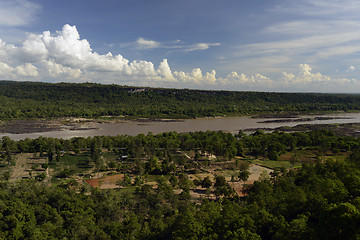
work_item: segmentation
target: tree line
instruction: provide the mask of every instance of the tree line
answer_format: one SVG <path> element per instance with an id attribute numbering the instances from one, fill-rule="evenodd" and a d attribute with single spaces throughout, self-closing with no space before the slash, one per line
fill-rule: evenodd
<path id="1" fill-rule="evenodd" d="M 281 113 L 286 112 L 301 113 L 335 111 L 360 111 L 360 96 L 347 94 L 284 93 L 264 92 L 218 91 L 179 89 L 144 88 L 114 85 L 105 85 L 90 83 L 77 84 L 67 83 L 60 83 L 56 84 L 46 83 L 0 81 L 0 120 L 12 119 L 47 118 L 68 117 L 86 117 L 93 118 L 105 116 L 136 118 L 191 118 L 211 116 L 221 116 L 266 113 Z"/>
<path id="2" fill-rule="evenodd" d="M 172 132 L 163 133 L 155 135 L 151 133 L 134 136 L 124 135 L 112 136 L 80 137 L 76 137 L 69 139 L 63 139 L 39 137 L 35 139 L 26 139 L 15 141 L 6 136 L 2 137 L 0 143 L 0 151 L 3 159 L 7 158 L 13 153 L 37 153 L 41 156 L 46 155 L 51 157 L 57 155 L 61 151 L 71 151 L 78 153 L 81 151 L 89 151 L 92 155 L 96 157 L 102 149 L 113 151 L 118 155 L 127 155 L 132 159 L 154 156 L 167 157 L 169 153 L 177 150 L 186 151 L 194 150 L 219 156 L 230 160 L 236 156 L 241 157 L 245 156 L 260 157 L 276 161 L 282 154 L 298 149 L 310 149 L 320 155 L 330 151 L 334 153 L 353 151 L 360 148 L 360 139 L 348 136 L 339 136 L 330 131 L 324 129 L 319 131 L 301 132 L 288 133 L 276 131 L 269 133 L 265 133 L 259 130 L 253 133 L 248 135 L 240 131 L 236 134 L 227 133 L 222 131 L 214 131 L 182 133 Z"/>

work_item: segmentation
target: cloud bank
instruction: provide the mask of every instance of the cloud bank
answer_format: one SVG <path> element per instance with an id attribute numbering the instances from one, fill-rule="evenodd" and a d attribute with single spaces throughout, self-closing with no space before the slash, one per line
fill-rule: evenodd
<path id="1" fill-rule="evenodd" d="M 188 52 L 197 51 L 201 51 L 206 50 L 213 46 L 219 46 L 222 44 L 218 43 L 202 43 L 190 44 L 186 44 L 179 40 L 174 41 L 170 42 L 160 42 L 152 40 L 146 39 L 145 39 L 141 37 L 137 39 L 137 41 L 133 44 L 125 44 L 128 45 L 135 45 L 136 49 L 138 50 L 142 50 L 158 48 L 172 49 L 176 49 L 179 51 Z"/>
<path id="2" fill-rule="evenodd" d="M 191 72 L 173 71 L 166 58 L 156 66 L 151 62 L 142 60 L 130 61 L 119 54 L 114 55 L 110 52 L 106 54 L 99 54 L 92 49 L 88 40 L 82 39 L 76 27 L 65 24 L 61 30 L 53 34 L 49 31 L 45 31 L 41 34 L 30 34 L 23 42 L 21 46 L 6 43 L 0 39 L 0 78 L 10 80 L 23 80 L 59 82 L 63 81 L 72 82 L 90 82 L 109 83 L 144 86 L 213 89 L 242 90 L 277 91 L 294 91 L 299 89 L 303 91 L 322 92 L 345 89 L 346 84 L 358 85 L 357 80 L 341 79 L 334 79 L 320 73 L 312 73 L 311 67 L 307 64 L 300 64 L 298 73 L 283 73 L 281 78 L 275 79 L 259 74 L 248 76 L 242 73 L 232 72 L 224 77 L 217 77 L 215 69 L 205 73 L 199 68 L 194 68 Z M 159 42 L 139 38 L 136 42 L 143 50 L 162 46 Z M 188 51 L 205 50 L 211 46 L 216 46 L 220 44 L 201 43 L 190 46 Z M 350 69 L 355 70 L 355 66 Z"/>
<path id="3" fill-rule="evenodd" d="M 0 26 L 12 26 L 10 27 L 17 26 L 26 25 L 30 23 L 34 18 L 34 15 L 42 8 L 38 4 L 30 2 L 27 0 L 4 0 L 0 1 Z"/>

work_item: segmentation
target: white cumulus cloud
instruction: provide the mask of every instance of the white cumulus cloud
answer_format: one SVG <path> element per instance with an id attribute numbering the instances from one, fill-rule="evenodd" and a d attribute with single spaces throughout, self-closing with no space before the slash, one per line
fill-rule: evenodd
<path id="1" fill-rule="evenodd" d="M 176 79 L 174 77 L 169 65 L 167 61 L 167 59 L 163 59 L 163 60 L 160 64 L 158 69 L 157 72 L 164 80 L 171 81 L 176 81 Z"/>
<path id="2" fill-rule="evenodd" d="M 38 70 L 37 72 L 37 67 L 36 67 L 29 63 L 26 63 L 26 64 L 18 66 L 14 69 L 16 74 L 21 76 L 30 77 L 38 77 L 39 75 Z"/>
<path id="3" fill-rule="evenodd" d="M 10 79 L 10 80 L 17 76 L 24 77 L 27 79 L 28 77 L 33 78 L 35 78 L 39 76 L 38 70 L 37 67 L 33 66 L 32 64 L 28 63 L 14 67 L 11 66 L 6 63 L 2 62 L 0 62 L 0 75 L 1 77 L 6 79 Z"/>
<path id="4" fill-rule="evenodd" d="M 10 66 L 7 64 L 3 62 L 0 62 L 0 76 L 3 76 L 3 78 L 6 78 L 10 76 L 14 69 Z"/>
<path id="5" fill-rule="evenodd" d="M 59 64 L 54 62 L 54 60 L 50 60 L 46 61 L 43 61 L 44 68 L 45 70 L 46 68 L 48 75 L 54 78 L 59 77 L 64 77 L 68 79 L 77 79 L 81 77 L 82 71 L 79 69 L 72 68 L 63 66 L 64 65 Z"/>
<path id="6" fill-rule="evenodd" d="M 81 39 L 76 27 L 65 24 L 61 31 L 57 31 L 55 35 L 51 34 L 48 30 L 39 35 L 35 35 L 31 34 L 23 43 L 23 47 L 17 47 L 11 44 L 7 44 L 0 40 L 0 55 L 7 59 L 8 63 L 30 62 L 35 63 L 50 61 L 57 64 L 70 68 L 81 69 L 85 71 L 113 71 L 128 75 L 155 75 L 156 72 L 152 63 L 147 61 L 135 61 L 131 62 L 119 54 L 119 55 L 114 56 L 110 53 L 103 55 L 97 53 L 92 50 L 89 42 L 85 39 Z M 63 71 L 52 71 L 52 77 L 55 73 L 59 73 Z"/>
<path id="7" fill-rule="evenodd" d="M 354 66 L 350 66 L 347 71 L 351 72 L 355 71 L 356 68 Z"/>
<path id="8" fill-rule="evenodd" d="M 61 78 L 77 81 L 81 79 L 93 81 L 98 81 L 101 74 L 103 78 L 108 77 L 112 79 L 116 82 L 122 79 L 131 80 L 139 78 L 139 82 L 143 81 L 148 82 L 155 81 L 189 83 L 198 85 L 205 84 L 215 84 L 217 80 L 215 70 L 210 71 L 203 74 L 200 68 L 195 68 L 191 73 L 179 72 L 172 72 L 166 58 L 162 61 L 156 70 L 152 62 L 141 60 L 130 61 L 119 54 L 114 56 L 111 52 L 103 55 L 93 51 L 88 40 L 81 38 L 76 26 L 72 26 L 65 24 L 62 29 L 54 34 L 49 31 L 45 31 L 41 34 L 29 34 L 27 38 L 21 46 L 17 46 L 5 43 L 0 38 L 0 57 L 5 60 L 0 77 L 6 76 L 21 80 L 23 76 L 39 76 L 38 71 L 36 74 L 37 66 L 41 69 L 40 73 L 44 74 L 43 78 L 47 77 L 52 79 Z M 150 40 L 139 38 L 137 42 L 141 49 L 159 47 L 160 43 Z M 205 44 L 195 45 L 198 50 L 210 48 L 209 46 L 218 44 Z"/>
<path id="9" fill-rule="evenodd" d="M 283 75 L 283 80 L 288 83 L 302 84 L 306 84 L 314 82 L 327 82 L 331 81 L 331 78 L 318 72 L 319 73 L 312 73 L 312 68 L 307 64 L 300 64 L 298 67 L 298 72 L 296 75 L 289 73 L 291 74 L 284 72 Z"/>
<path id="10" fill-rule="evenodd" d="M 319 92 L 357 92 L 360 86 L 360 81 L 355 79 L 341 78 L 334 78 L 323 74 L 318 72 L 314 73 L 312 72 L 312 68 L 307 64 L 299 64 L 297 73 L 291 73 L 283 72 L 281 80 L 278 85 L 283 84 L 283 89 L 292 91 L 296 90 L 296 91 Z"/>
<path id="11" fill-rule="evenodd" d="M 199 68 L 195 68 L 190 72 L 192 73 L 187 73 L 182 71 L 178 72 L 176 71 L 173 73 L 176 79 L 182 83 L 194 84 L 198 86 L 205 85 L 212 85 L 217 84 L 216 71 L 214 70 L 209 71 L 211 72 L 206 72 L 203 76 L 202 70 Z"/>

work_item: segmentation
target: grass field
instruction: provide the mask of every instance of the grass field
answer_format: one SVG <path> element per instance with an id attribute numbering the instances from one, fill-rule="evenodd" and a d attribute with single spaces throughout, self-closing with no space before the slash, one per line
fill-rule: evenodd
<path id="1" fill-rule="evenodd" d="M 254 165 L 255 164 L 268 168 L 272 169 L 276 169 L 283 168 L 283 167 L 287 169 L 292 168 L 296 168 L 301 166 L 302 164 L 301 162 L 297 162 L 293 165 L 288 161 L 278 161 L 262 160 L 256 159 L 251 161 Z"/>
<path id="2" fill-rule="evenodd" d="M 78 167 L 82 168 L 82 167 L 86 165 L 86 161 L 89 157 L 89 154 L 85 153 L 78 154 L 74 155 L 75 154 L 71 154 L 65 153 L 61 158 L 61 163 L 64 165 Z"/>

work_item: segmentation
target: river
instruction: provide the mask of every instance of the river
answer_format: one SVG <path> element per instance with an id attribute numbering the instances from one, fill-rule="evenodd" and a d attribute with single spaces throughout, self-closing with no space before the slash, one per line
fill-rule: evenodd
<path id="1" fill-rule="evenodd" d="M 283 126 L 295 126 L 301 124 L 323 124 L 346 123 L 356 123 L 360 122 L 360 113 L 341 113 L 337 114 L 315 115 L 301 115 L 297 121 L 286 122 L 290 119 L 268 118 L 252 118 L 248 116 L 227 117 L 215 118 L 209 118 L 189 119 L 181 121 L 145 121 L 141 122 L 135 121 L 126 121 L 119 123 L 88 123 L 83 126 L 94 129 L 82 130 L 69 130 L 53 131 L 37 133 L 10 134 L 1 132 L 0 137 L 7 136 L 14 140 L 19 140 L 27 138 L 36 138 L 40 136 L 67 139 L 74 137 L 112 136 L 121 135 L 125 135 L 125 134 L 134 136 L 142 133 L 146 134 L 151 131 L 154 134 L 173 131 L 180 132 L 207 131 L 208 130 L 233 132 L 237 132 L 240 130 L 259 128 L 275 128 Z M 307 119 L 307 121 L 301 121 L 301 119 Z M 331 119 L 322 119 L 325 117 Z M 276 122 L 267 122 L 273 120 Z"/>

